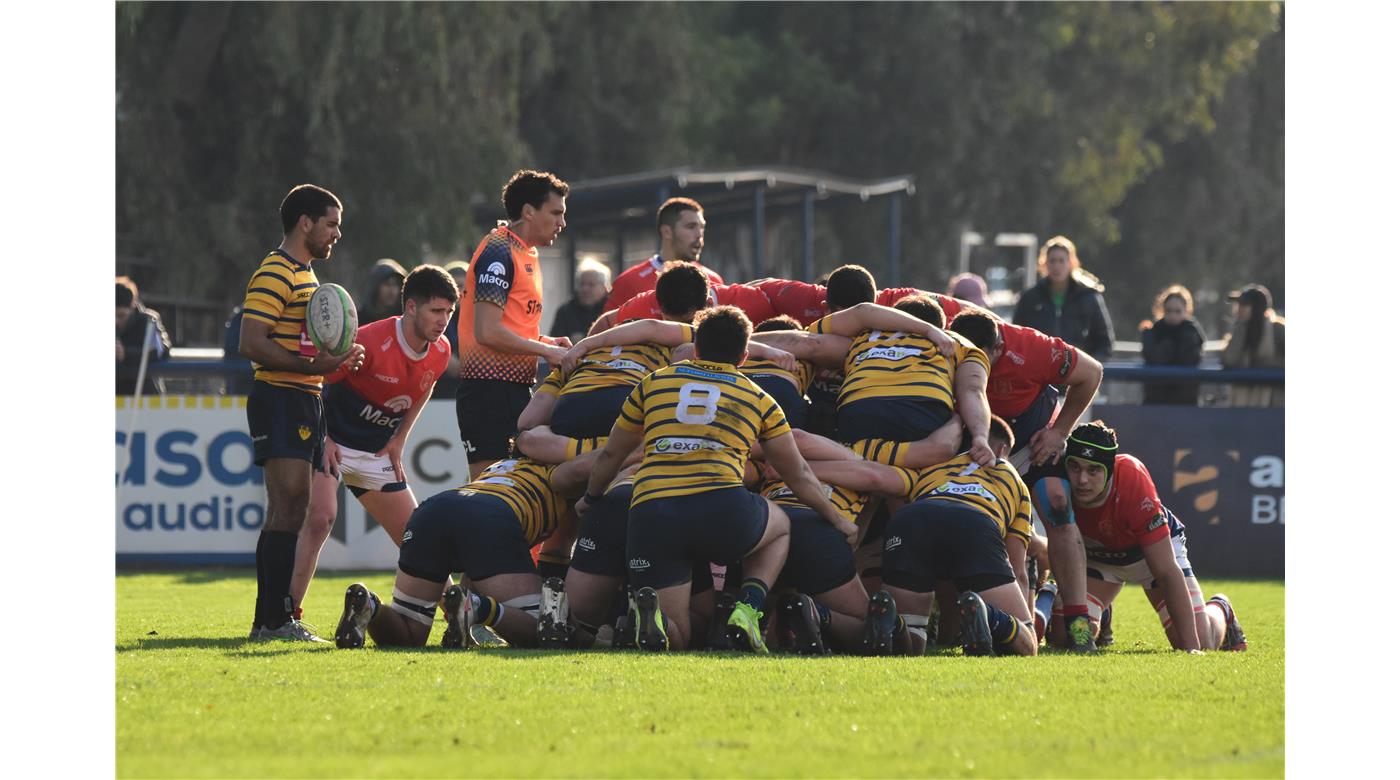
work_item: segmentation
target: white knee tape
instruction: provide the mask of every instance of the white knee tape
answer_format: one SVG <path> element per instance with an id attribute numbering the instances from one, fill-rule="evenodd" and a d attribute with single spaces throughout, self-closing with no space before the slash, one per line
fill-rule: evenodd
<path id="1" fill-rule="evenodd" d="M 408 596 L 395 586 L 392 594 L 393 600 L 399 602 L 425 608 L 431 608 L 435 610 L 437 606 L 437 602 L 424 600 Z"/>
<path id="2" fill-rule="evenodd" d="M 1104 603 L 1091 594 L 1086 594 L 1086 604 L 1089 616 L 1092 621 L 1097 622 L 1101 621 L 1104 608 Z"/>
<path id="3" fill-rule="evenodd" d="M 501 603 L 504 607 L 511 608 L 534 614 L 538 614 L 541 598 L 541 593 L 535 593 L 521 596 Z"/>
<path id="4" fill-rule="evenodd" d="M 394 600 L 388 606 L 393 611 L 417 622 L 431 627 L 433 623 L 433 618 L 415 610 L 413 607 L 399 603 L 397 593 Z"/>

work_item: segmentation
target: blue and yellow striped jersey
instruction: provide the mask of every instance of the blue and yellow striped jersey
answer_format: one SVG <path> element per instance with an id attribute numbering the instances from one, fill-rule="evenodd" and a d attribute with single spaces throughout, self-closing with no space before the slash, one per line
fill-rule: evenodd
<path id="1" fill-rule="evenodd" d="M 753 444 L 791 431 L 778 403 L 730 364 L 696 361 L 687 361 L 661 369 L 643 378 L 623 404 L 616 426 L 644 435 L 643 461 L 637 475 L 632 506 L 654 498 L 682 496 L 742 485 L 744 466 Z"/>
<path id="2" fill-rule="evenodd" d="M 573 371 L 564 382 L 558 368 L 553 369 L 537 391 L 559 396 L 587 392 L 607 387 L 632 386 L 639 382 L 644 376 L 670 364 L 672 359 L 672 348 L 650 343 L 593 349 L 584 354 Z M 693 326 L 682 324 L 688 339 L 694 340 Z"/>
<path id="3" fill-rule="evenodd" d="M 794 374 L 783 369 L 774 362 L 763 358 L 756 358 L 751 355 L 739 368 L 740 372 L 751 379 L 767 375 L 781 377 L 790 381 L 795 385 L 798 393 L 805 395 L 814 375 L 814 368 L 811 363 L 804 361 L 798 361 L 798 373 Z"/>
<path id="4" fill-rule="evenodd" d="M 869 501 L 870 495 L 838 486 L 821 483 L 828 500 L 842 517 L 855 523 Z M 811 509 L 796 496 L 789 486 L 782 480 L 765 480 L 756 492 L 777 504 L 800 509 Z"/>
<path id="5" fill-rule="evenodd" d="M 320 283 L 309 264 L 301 264 L 279 250 L 274 250 L 264 258 L 248 283 L 243 306 L 244 316 L 272 325 L 270 337 L 276 344 L 291 353 L 309 359 L 317 354 L 305 331 L 305 306 Z M 276 370 L 254 363 L 254 379 L 274 385 L 296 389 L 311 393 L 320 393 L 323 377 Z"/>
<path id="6" fill-rule="evenodd" d="M 903 468 L 896 469 L 908 480 L 913 479 L 913 488 L 907 495 L 910 500 L 945 499 L 966 503 L 989 515 L 997 524 L 1003 536 L 1016 535 L 1028 543 L 1032 530 L 1029 491 L 1014 466 L 1003 458 L 990 467 L 983 467 L 973 461 L 969 453 L 964 453 L 940 465 L 916 471 Z"/>
<path id="7" fill-rule="evenodd" d="M 952 408 L 954 404 L 954 378 L 957 367 L 967 361 L 978 363 L 989 372 L 990 365 L 986 355 L 961 335 L 953 332 L 948 333 L 957 343 L 955 358 L 951 362 L 937 351 L 931 341 L 923 336 L 903 332 L 864 331 L 854 338 L 844 365 L 845 377 L 838 400 L 838 406 L 863 399 L 902 397 L 934 400 Z M 809 330 L 818 333 L 827 333 L 829 316 L 815 323 Z"/>
<path id="8" fill-rule="evenodd" d="M 462 496 L 481 494 L 498 497 L 510 506 L 521 526 L 527 545 L 532 546 L 552 535 L 560 519 L 569 508 L 569 501 L 551 490 L 550 479 L 555 466 L 541 463 L 525 458 L 496 461 L 469 484 L 457 489 Z"/>

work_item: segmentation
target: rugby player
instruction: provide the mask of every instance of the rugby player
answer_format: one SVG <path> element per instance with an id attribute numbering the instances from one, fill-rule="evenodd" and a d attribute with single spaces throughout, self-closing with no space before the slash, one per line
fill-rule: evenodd
<path id="1" fill-rule="evenodd" d="M 798 451 L 778 404 L 734 368 L 745 359 L 751 326 L 744 314 L 731 306 L 702 312 L 696 325 L 696 359 L 665 368 L 645 377 L 630 394 L 591 472 L 586 492 L 577 505 L 581 513 L 602 499 L 629 452 L 643 444 L 643 459 L 635 480 L 628 525 L 627 554 L 632 584 L 637 587 L 635 619 L 638 645 L 651 650 L 687 647 L 691 631 L 689 609 L 693 561 L 729 563 L 742 559 L 745 575 L 738 602 L 727 622 L 754 651 L 767 652 L 759 622 L 767 592 L 781 570 L 788 549 L 788 517 L 776 504 L 743 488 L 744 463 L 754 443 L 762 439 L 767 460 L 801 501 L 852 540 L 857 527 L 839 514 L 829 502 Z"/>
<path id="2" fill-rule="evenodd" d="M 461 379 L 456 396 L 457 419 L 472 479 L 491 462 L 507 457 L 517 420 L 530 399 L 530 388 L 535 382 L 539 357 L 555 366 L 571 342 L 567 337 L 541 336 L 539 327 L 543 306 L 539 246 L 551 246 L 564 228 L 568 184 L 551 174 L 523 169 L 512 176 L 502 190 L 502 201 L 509 219 L 488 233 L 477 246 L 460 300 L 459 335 Z"/>
<path id="3" fill-rule="evenodd" d="M 1001 653 L 1035 655 L 1037 645 L 1027 593 L 1026 550 L 1032 533 L 1030 493 L 1006 457 L 1015 439 L 1006 421 L 992 415 L 988 421 L 988 441 L 995 459 L 990 465 L 980 463 L 970 450 L 936 467 L 916 471 L 873 463 L 812 463 L 817 478 L 851 489 L 913 501 L 893 514 L 885 533 L 883 567 L 884 589 L 871 596 L 863 640 L 869 653 L 879 655 L 898 653 L 921 655 L 927 643 L 926 627 L 936 583 L 949 579 L 960 594 L 956 601 L 966 655 Z"/>
<path id="4" fill-rule="evenodd" d="M 672 261 L 686 262 L 703 273 L 711 285 L 720 285 L 724 283 L 721 275 L 699 263 L 704 244 L 705 221 L 703 210 L 699 203 L 689 198 L 675 197 L 665 201 L 657 211 L 657 229 L 659 237 L 659 252 L 624 271 L 614 282 L 604 309 L 605 313 L 616 309 L 635 296 L 654 289 L 665 266 Z"/>
<path id="5" fill-rule="evenodd" d="M 338 648 L 362 647 L 367 634 L 378 646 L 419 647 L 426 645 L 439 599 L 448 618 L 443 647 L 466 647 L 472 644 L 471 626 L 477 624 L 488 626 L 513 646 L 535 647 L 541 581 L 529 549 L 543 541 L 543 550 L 566 557 L 576 534 L 576 523 L 567 495 L 577 495 L 593 458 L 585 458 L 557 467 L 520 458 L 494 462 L 469 484 L 428 498 L 414 511 L 402 538 L 392 600 L 386 603 L 361 582 L 348 586 L 335 636 Z M 451 572 L 465 572 L 463 582 L 448 586 Z"/>
<path id="6" fill-rule="evenodd" d="M 1084 544 L 1068 500 L 1068 484 L 1053 472 L 1065 448 L 1066 437 L 1095 397 L 1104 372 L 1100 363 L 1079 349 L 1033 329 L 1004 322 L 983 311 L 970 311 L 959 314 L 948 327 L 980 348 L 990 358 L 991 367 L 986 390 L 992 412 L 1011 424 L 1018 445 L 1010 457 L 1034 493 L 1044 499 L 1038 503 L 1045 511 L 1037 511 L 1048 537 L 1051 565 L 1056 577 L 1073 649 L 1082 653 L 1095 651 L 1086 597 Z M 1057 385 L 1068 386 L 1062 407 Z"/>
<path id="7" fill-rule="evenodd" d="M 1181 650 L 1246 650 L 1246 637 L 1229 599 L 1220 593 L 1205 601 L 1187 556 L 1184 525 L 1162 504 L 1147 468 L 1133 456 L 1119 452 L 1116 432 L 1097 420 L 1073 429 L 1064 463 L 1070 486 L 1074 512 L 1086 545 L 1089 617 L 1096 629 L 1102 611 L 1116 598 L 1125 583 L 1139 584 L 1158 615 L 1172 647 Z M 1052 621 L 1051 636 L 1063 634 L 1059 621 Z"/>
<path id="8" fill-rule="evenodd" d="M 761 322 L 773 316 L 774 312 L 765 294 L 760 290 L 740 284 L 711 284 L 705 307 L 732 306 L 738 308 L 753 322 Z M 656 298 L 656 290 L 648 290 L 626 301 L 617 309 L 603 314 L 590 330 L 591 334 L 632 319 L 657 319 L 663 317 L 663 312 Z"/>
<path id="9" fill-rule="evenodd" d="M 397 546 L 417 502 L 407 483 L 402 461 L 404 448 L 414 424 L 448 364 L 451 350 L 444 333 L 459 296 L 456 283 L 443 268 L 422 264 L 408 274 L 401 288 L 401 314 L 360 327 L 355 341 L 365 349 L 364 363 L 358 371 L 348 373 L 343 366 L 325 377 L 324 399 L 326 419 L 325 464 L 313 476 L 309 515 L 299 537 L 292 589 L 297 615 L 338 512 L 338 486 L 342 481 Z"/>
<path id="10" fill-rule="evenodd" d="M 263 468 L 268 500 L 266 519 L 256 547 L 257 591 L 250 640 L 324 641 L 307 630 L 295 617 L 291 586 L 299 533 L 306 519 L 314 466 L 321 464 L 324 417 L 320 393 L 323 375 L 342 366 L 354 372 L 364 360 L 364 348 L 357 344 L 341 357 L 316 351 L 305 330 L 305 306 L 319 283 L 310 263 L 327 259 L 341 235 L 342 204 L 334 194 L 318 186 L 305 183 L 290 190 L 279 208 L 284 235 L 280 246 L 265 256 L 247 284 L 237 352 L 254 363 L 254 377 L 246 408 L 255 464 Z"/>

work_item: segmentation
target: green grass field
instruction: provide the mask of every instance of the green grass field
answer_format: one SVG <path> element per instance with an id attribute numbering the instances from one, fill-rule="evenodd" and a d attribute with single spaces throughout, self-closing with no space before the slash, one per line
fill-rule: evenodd
<path id="1" fill-rule="evenodd" d="M 123 573 L 117 577 L 116 750 L 118 777 L 579 777 L 592 776 L 817 777 L 951 776 L 964 777 L 1281 777 L 1284 772 L 1284 585 L 1277 582 L 1203 581 L 1207 595 L 1221 589 L 1232 597 L 1251 642 L 1247 653 L 1173 654 L 1144 598 L 1132 591 L 1119 598 L 1114 624 L 1118 643 L 1095 657 L 1050 654 L 1037 658 L 963 658 L 958 654 L 909 659 L 765 657 L 731 654 L 566 653 L 504 649 L 388 651 L 245 644 L 254 593 L 252 572 Z M 361 578 L 382 594 L 390 591 L 391 575 L 332 576 L 329 572 L 314 583 L 305 615 L 326 637 L 333 633 L 344 585 Z"/>

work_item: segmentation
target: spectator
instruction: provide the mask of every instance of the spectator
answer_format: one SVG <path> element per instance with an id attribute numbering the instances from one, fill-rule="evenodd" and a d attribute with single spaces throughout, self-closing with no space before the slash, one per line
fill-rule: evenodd
<path id="1" fill-rule="evenodd" d="M 1222 363 L 1225 368 L 1284 368 L 1284 320 L 1273 311 L 1271 293 L 1263 285 L 1251 284 L 1229 295 L 1227 299 L 1235 302 L 1234 322 L 1225 339 Z M 1229 406 L 1284 406 L 1284 388 L 1280 385 L 1250 384 L 1235 383 L 1230 385 Z"/>
<path id="2" fill-rule="evenodd" d="M 1013 323 L 1031 327 L 1053 337 L 1059 337 L 1101 361 L 1111 357 L 1114 338 L 1113 327 L 1101 294 L 1103 289 L 1097 279 L 1082 269 L 1073 242 L 1062 236 L 1055 236 L 1042 246 L 1039 256 L 1039 282 L 1023 292 L 1014 309 Z"/>
<path id="3" fill-rule="evenodd" d="M 973 273 L 961 273 L 950 279 L 946 295 L 972 303 L 984 309 L 991 310 L 991 306 L 988 300 L 988 289 L 985 281 L 980 275 Z"/>
<path id="4" fill-rule="evenodd" d="M 143 354 L 149 354 L 147 371 L 142 389 L 142 394 L 158 394 L 163 392 L 163 384 L 154 378 L 148 363 L 164 360 L 168 355 L 171 343 L 157 312 L 144 307 L 140 301 L 138 287 L 128 276 L 117 276 L 116 284 L 116 394 L 121 395 L 134 395 Z"/>
<path id="5" fill-rule="evenodd" d="M 402 306 L 401 293 L 406 271 L 396 260 L 384 258 L 377 261 L 370 272 L 365 294 L 358 302 L 359 326 L 402 314 Z"/>
<path id="6" fill-rule="evenodd" d="M 603 311 L 611 286 L 611 271 L 607 266 L 592 259 L 585 259 L 579 263 L 575 276 L 575 290 L 573 298 L 563 304 L 557 310 L 549 334 L 551 336 L 567 336 L 575 343 L 582 339 Z"/>
<path id="7" fill-rule="evenodd" d="M 1197 367 L 1201 362 L 1205 338 L 1202 329 L 1193 317 L 1194 307 L 1191 292 L 1181 285 L 1171 285 L 1158 295 L 1152 308 L 1156 323 L 1145 321 L 1141 324 L 1142 355 L 1146 365 L 1157 365 Z M 1150 382 L 1145 385 L 1144 404 L 1164 404 L 1197 405 L 1199 386 L 1198 382 Z"/>

